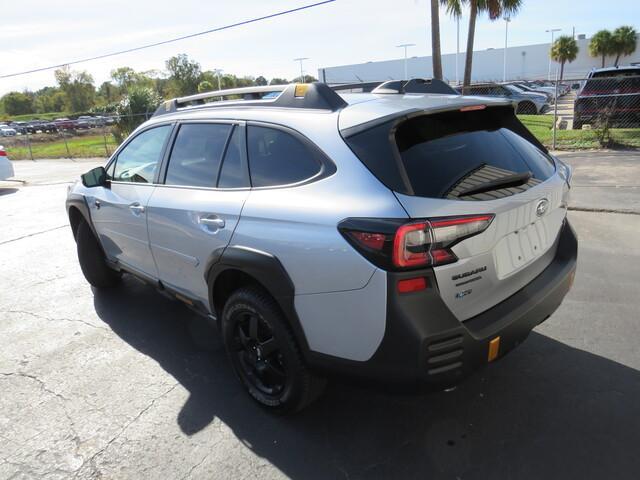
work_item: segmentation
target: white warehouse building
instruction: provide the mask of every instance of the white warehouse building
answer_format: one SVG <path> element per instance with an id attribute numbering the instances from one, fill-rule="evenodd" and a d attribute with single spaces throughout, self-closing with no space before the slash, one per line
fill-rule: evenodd
<path id="1" fill-rule="evenodd" d="M 375 61 L 359 64 L 320 68 L 317 75 L 320 80 L 332 84 L 404 79 L 404 58 L 384 61 Z M 506 76 L 507 80 L 526 79 L 547 79 L 549 70 L 549 43 L 531 45 L 507 47 L 507 63 Z M 504 48 L 473 51 L 472 82 L 503 81 Z M 565 64 L 564 79 L 583 79 L 590 70 L 601 67 L 601 58 L 590 57 L 588 51 L 589 40 L 580 34 L 577 39 L 579 50 L 578 56 L 574 62 Z M 412 78 L 432 78 L 432 61 L 431 56 L 407 58 L 407 77 Z M 443 77 L 451 83 L 456 83 L 456 54 L 442 54 Z M 619 64 L 624 65 L 640 61 L 640 38 L 639 45 L 634 54 L 621 58 Z M 458 78 L 461 83 L 464 73 L 465 52 L 458 54 Z M 559 65 L 552 62 L 551 77 L 555 79 L 555 72 Z M 613 66 L 614 57 L 608 57 L 605 66 Z"/>

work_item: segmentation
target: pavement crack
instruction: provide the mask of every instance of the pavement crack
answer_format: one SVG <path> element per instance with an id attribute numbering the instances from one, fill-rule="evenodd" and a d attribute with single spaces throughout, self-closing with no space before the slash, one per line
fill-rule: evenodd
<path id="1" fill-rule="evenodd" d="M 568 210 L 573 211 L 585 212 L 598 213 L 610 213 L 621 214 L 636 215 L 640 215 L 640 211 L 625 210 L 601 208 L 577 207 L 573 206 L 568 208 Z"/>
<path id="2" fill-rule="evenodd" d="M 2 245 L 10 243 L 27 238 L 38 235 L 46 233 L 70 226 L 69 225 L 68 223 L 66 224 L 41 231 L 36 232 L 18 237 L 0 242 L 0 245 Z"/>
<path id="3" fill-rule="evenodd" d="M 42 390 L 66 402 L 70 400 L 59 393 L 52 390 L 47 387 L 45 382 L 36 376 L 34 375 L 22 372 L 0 372 L 0 375 L 7 377 L 15 376 L 23 378 L 31 379 L 39 384 Z"/>
<path id="4" fill-rule="evenodd" d="M 101 326 L 95 325 L 82 319 L 78 319 L 63 317 L 58 318 L 50 317 L 26 311 L 22 310 L 8 310 L 3 313 L 27 315 L 40 319 L 50 321 L 63 321 L 75 323 L 80 323 L 95 329 L 106 331 L 110 331 L 109 329 Z"/>
<path id="5" fill-rule="evenodd" d="M 95 463 L 96 458 L 106 451 L 113 443 L 123 435 L 130 426 L 138 420 L 150 409 L 154 406 L 156 402 L 170 393 L 181 384 L 177 382 L 167 390 L 161 394 L 155 397 L 133 418 L 124 425 L 117 434 L 112 437 L 106 444 L 90 457 L 82 463 L 78 469 L 77 469 L 73 478 L 77 478 L 80 473 L 87 464 L 91 464 L 93 471 L 96 468 Z"/>

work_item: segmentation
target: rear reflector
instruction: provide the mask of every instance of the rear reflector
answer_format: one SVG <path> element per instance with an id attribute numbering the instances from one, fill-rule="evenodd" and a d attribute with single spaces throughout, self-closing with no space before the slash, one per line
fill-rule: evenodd
<path id="1" fill-rule="evenodd" d="M 463 112 L 471 111 L 484 110 L 486 107 L 486 105 L 470 105 L 472 106 L 467 106 L 460 108 L 460 111 Z"/>
<path id="2" fill-rule="evenodd" d="M 397 284 L 397 288 L 399 293 L 409 293 L 424 290 L 427 288 L 427 282 L 425 277 L 419 277 L 415 278 L 399 280 Z"/>
<path id="3" fill-rule="evenodd" d="M 499 353 L 500 342 L 500 338 L 499 336 L 492 339 L 489 343 L 488 358 L 488 362 L 491 362 L 497 358 Z"/>

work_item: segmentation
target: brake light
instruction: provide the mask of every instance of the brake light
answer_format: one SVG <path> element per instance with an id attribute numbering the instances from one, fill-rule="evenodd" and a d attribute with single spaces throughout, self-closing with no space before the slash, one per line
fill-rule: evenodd
<path id="1" fill-rule="evenodd" d="M 478 234 L 487 229 L 494 218 L 493 214 L 433 218 L 409 223 L 399 220 L 348 219 L 340 223 L 339 229 L 351 244 L 368 259 L 381 268 L 397 270 L 435 266 L 456 262 L 458 259 L 451 249 L 454 245 L 462 240 Z"/>
<path id="2" fill-rule="evenodd" d="M 6 157 L 7 155 L 6 151 L 2 149 L 0 149 L 0 157 Z"/>

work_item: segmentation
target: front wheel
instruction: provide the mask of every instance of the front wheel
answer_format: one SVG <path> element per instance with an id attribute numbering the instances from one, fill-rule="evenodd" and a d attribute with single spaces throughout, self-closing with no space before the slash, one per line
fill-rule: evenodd
<path id="1" fill-rule="evenodd" d="M 222 335 L 229 358 L 238 377 L 251 396 L 264 407 L 273 412 L 282 414 L 301 410 L 322 394 L 326 381 L 309 371 L 304 363 L 298 346 L 288 324 L 275 300 L 265 291 L 257 287 L 246 287 L 238 290 L 231 295 L 225 305 L 222 317 Z"/>
<path id="2" fill-rule="evenodd" d="M 93 286 L 99 288 L 108 288 L 113 287 L 118 284 L 121 279 L 121 274 L 110 268 L 106 263 L 104 254 L 95 236 L 87 223 L 83 221 L 79 226 L 76 234 L 77 250 L 78 257 L 81 269 L 87 281 Z"/>

